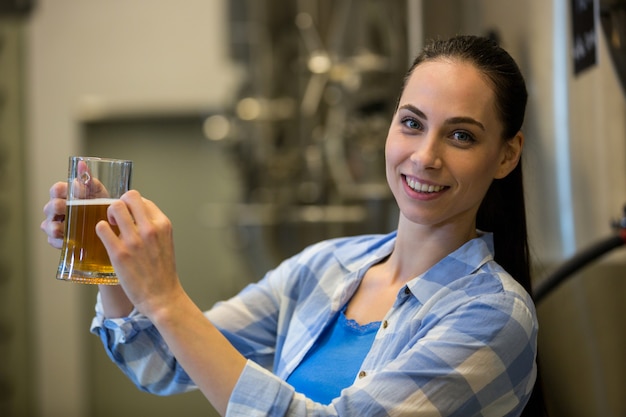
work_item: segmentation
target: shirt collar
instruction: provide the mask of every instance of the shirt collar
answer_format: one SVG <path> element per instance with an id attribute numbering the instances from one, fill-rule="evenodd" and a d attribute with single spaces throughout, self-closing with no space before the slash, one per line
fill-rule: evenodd
<path id="1" fill-rule="evenodd" d="M 444 287 L 448 287 L 458 278 L 472 274 L 487 263 L 493 260 L 493 234 L 488 232 L 479 232 L 479 236 L 467 242 L 445 257 L 424 273 L 408 282 L 407 286 L 420 301 L 428 300 L 432 294 Z M 346 270 L 353 272 L 381 261 L 391 253 L 395 244 L 397 231 L 388 234 L 376 236 L 367 235 L 356 238 L 346 245 L 337 248 L 334 254 Z"/>
<path id="2" fill-rule="evenodd" d="M 479 236 L 467 242 L 441 260 L 428 270 L 419 276 L 410 281 L 407 285 L 410 290 L 422 303 L 431 298 L 432 295 L 443 288 L 452 288 L 455 281 L 462 277 L 471 275 L 482 268 L 485 264 L 494 260 L 493 251 L 493 233 L 480 232 Z"/>
<path id="3" fill-rule="evenodd" d="M 347 245 L 336 248 L 335 255 L 340 264 L 347 270 L 351 272 L 357 271 L 365 266 L 373 265 L 388 256 L 394 248 L 397 231 L 384 235 L 365 235 L 356 237 L 347 241 Z"/>

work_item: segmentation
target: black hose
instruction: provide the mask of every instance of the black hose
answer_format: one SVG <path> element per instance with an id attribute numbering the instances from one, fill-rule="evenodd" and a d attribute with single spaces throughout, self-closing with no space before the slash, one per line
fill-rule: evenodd
<path id="1" fill-rule="evenodd" d="M 626 244 L 626 233 L 619 233 L 621 234 L 605 238 L 595 243 L 583 250 L 577 253 L 571 258 L 541 281 L 538 284 L 533 291 L 533 297 L 536 305 L 546 296 L 570 276 L 585 266 L 598 258 L 614 249 Z"/>

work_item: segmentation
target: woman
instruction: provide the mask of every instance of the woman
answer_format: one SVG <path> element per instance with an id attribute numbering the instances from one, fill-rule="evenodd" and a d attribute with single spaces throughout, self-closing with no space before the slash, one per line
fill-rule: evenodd
<path id="1" fill-rule="evenodd" d="M 385 147 L 387 180 L 400 209 L 397 231 L 390 234 L 350 237 L 322 242 L 287 260 L 255 284 L 203 314 L 181 287 L 175 268 L 171 224 L 164 214 L 136 191 L 130 191 L 108 209 L 109 222 L 100 222 L 96 228 L 119 275 L 121 286 L 101 286 L 92 331 L 100 336 L 109 355 L 139 388 L 162 395 L 199 388 L 222 416 L 520 416 L 535 383 L 537 318 L 529 292 L 529 271 L 520 158 L 524 140 L 521 130 L 527 96 L 523 78 L 511 57 L 494 43 L 481 37 L 462 36 L 430 44 L 416 59 L 406 77 L 390 127 Z M 53 246 L 60 246 L 66 184 L 54 184 L 42 226 Z M 119 237 L 111 230 L 110 223 L 120 227 Z"/>

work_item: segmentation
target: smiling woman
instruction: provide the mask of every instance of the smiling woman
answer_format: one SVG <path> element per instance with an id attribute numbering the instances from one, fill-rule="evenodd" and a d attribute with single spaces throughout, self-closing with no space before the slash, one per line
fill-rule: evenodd
<path id="1" fill-rule="evenodd" d="M 263 279 L 206 312 L 201 312 L 181 286 L 175 264 L 171 222 L 156 205 L 132 189 L 107 211 L 109 222 L 119 226 L 119 237 L 105 221 L 96 226 L 121 282 L 119 287 L 101 286 L 92 331 L 99 335 L 110 356 L 140 389 L 159 394 L 170 394 L 199 388 L 218 411 L 227 416 L 424 416 L 429 415 L 520 416 L 529 400 L 537 374 L 536 357 L 537 318 L 529 290 L 528 261 L 520 159 L 524 140 L 521 130 L 527 96 L 523 78 L 509 54 L 487 38 L 461 36 L 427 45 L 407 74 L 388 133 L 385 150 L 387 180 L 400 209 L 397 231 L 384 235 L 367 235 L 339 238 L 312 245 L 267 273 Z M 67 189 L 61 183 L 53 186 L 42 227 L 53 241 L 61 235 Z M 516 196 L 515 207 L 504 206 L 500 193 Z M 503 229 L 500 220 L 514 221 L 514 229 Z M 533 408 L 526 413 L 542 415 Z"/>
<path id="2" fill-rule="evenodd" d="M 425 226 L 454 225 L 455 230 L 466 231 L 467 235 L 458 235 L 461 240 L 476 236 L 476 215 L 482 200 L 493 180 L 505 177 L 518 165 L 523 143 L 523 135 L 518 131 L 513 137 L 506 140 L 502 139 L 503 125 L 500 117 L 494 110 L 495 94 L 491 84 L 474 65 L 454 59 L 434 59 L 421 64 L 413 70 L 398 104 L 398 109 L 390 127 L 386 145 L 387 175 L 389 184 L 403 215 L 413 222 Z"/>

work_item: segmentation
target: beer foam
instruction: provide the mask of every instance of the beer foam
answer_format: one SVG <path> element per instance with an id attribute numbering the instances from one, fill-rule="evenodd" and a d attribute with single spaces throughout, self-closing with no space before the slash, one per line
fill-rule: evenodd
<path id="1" fill-rule="evenodd" d="M 82 199 L 68 200 L 67 203 L 68 206 L 76 206 L 97 205 L 109 205 L 113 202 L 119 200 L 112 198 L 95 198 L 93 199 Z"/>

